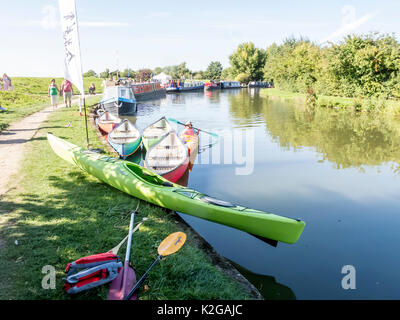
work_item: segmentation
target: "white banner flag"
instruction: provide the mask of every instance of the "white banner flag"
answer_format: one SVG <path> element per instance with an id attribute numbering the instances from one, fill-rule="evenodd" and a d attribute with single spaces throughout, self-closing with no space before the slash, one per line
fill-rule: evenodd
<path id="1" fill-rule="evenodd" d="M 78 89 L 83 96 L 84 94 L 84 88 L 83 81 L 81 60 L 79 39 L 78 26 L 76 11 L 75 0 L 59 0 L 59 6 L 61 18 L 61 23 L 63 35 L 65 54 L 65 78 L 71 81 Z"/>

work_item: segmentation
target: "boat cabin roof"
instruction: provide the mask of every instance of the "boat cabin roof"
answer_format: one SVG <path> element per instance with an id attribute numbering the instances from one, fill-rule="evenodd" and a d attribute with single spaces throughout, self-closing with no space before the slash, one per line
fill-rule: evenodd
<path id="1" fill-rule="evenodd" d="M 131 87 L 125 86 L 109 86 L 104 89 L 103 98 L 103 100 L 105 100 L 113 98 L 122 98 L 132 100 L 136 99 L 135 98 Z"/>

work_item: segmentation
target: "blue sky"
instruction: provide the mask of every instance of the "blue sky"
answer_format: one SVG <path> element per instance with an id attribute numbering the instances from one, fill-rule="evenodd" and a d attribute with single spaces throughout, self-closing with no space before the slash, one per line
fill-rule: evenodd
<path id="1" fill-rule="evenodd" d="M 138 1 L 116 0 L 110 1 L 76 0 L 80 27 L 80 38 L 83 70 L 94 69 L 97 73 L 107 68 L 116 69 L 117 65 L 122 69 L 128 66 L 134 69 L 147 67 L 152 68 L 186 62 L 188 67 L 193 70 L 205 69 L 210 61 L 219 60 L 225 67 L 229 67 L 229 56 L 241 42 L 251 41 L 263 49 L 274 42 L 280 43 L 285 38 L 291 36 L 304 36 L 315 42 L 338 41 L 347 33 L 363 33 L 374 31 L 394 33 L 399 37 L 400 27 L 400 0 L 362 1 L 260 1 L 210 0 L 194 1 L 164 0 Z M 5 72 L 12 76 L 63 76 L 63 45 L 59 21 L 58 0 L 12 1 L 0 0 L 0 73 Z"/>

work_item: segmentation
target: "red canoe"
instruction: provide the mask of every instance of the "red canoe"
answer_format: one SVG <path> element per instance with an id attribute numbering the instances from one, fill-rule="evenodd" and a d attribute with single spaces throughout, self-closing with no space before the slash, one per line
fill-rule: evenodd
<path id="1" fill-rule="evenodd" d="M 116 127 L 121 121 L 122 120 L 118 117 L 117 117 L 106 111 L 100 116 L 97 122 L 97 124 L 100 130 L 107 134 L 111 132 L 115 126 Z"/>
<path id="2" fill-rule="evenodd" d="M 144 165 L 145 167 L 162 176 L 172 182 L 176 182 L 180 179 L 187 169 L 189 164 L 189 154 L 187 146 L 185 145 L 177 135 L 175 131 L 171 131 L 159 142 L 150 148 L 146 154 Z"/>

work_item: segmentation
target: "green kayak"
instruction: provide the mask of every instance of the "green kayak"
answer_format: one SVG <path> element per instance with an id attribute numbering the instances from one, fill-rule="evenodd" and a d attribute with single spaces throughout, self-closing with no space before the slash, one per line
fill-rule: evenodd
<path id="1" fill-rule="evenodd" d="M 299 238 L 305 226 L 305 222 L 232 204 L 228 202 L 216 199 L 191 189 L 172 183 L 151 171 L 136 164 L 89 151 L 72 144 L 49 133 L 47 137 L 52 148 L 59 157 L 75 165 L 104 182 L 126 193 L 159 206 L 239 229 L 254 235 L 287 243 L 295 243 Z"/>

